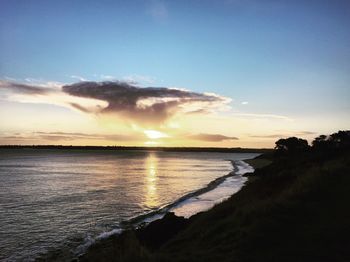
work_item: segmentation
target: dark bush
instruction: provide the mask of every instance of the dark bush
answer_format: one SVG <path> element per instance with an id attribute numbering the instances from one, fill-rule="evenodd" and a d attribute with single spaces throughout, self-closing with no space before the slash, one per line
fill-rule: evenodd
<path id="1" fill-rule="evenodd" d="M 291 155 L 299 153 L 308 151 L 309 147 L 307 140 L 295 137 L 289 137 L 291 138 L 284 139 L 280 139 L 276 142 L 275 151 L 277 155 Z"/>

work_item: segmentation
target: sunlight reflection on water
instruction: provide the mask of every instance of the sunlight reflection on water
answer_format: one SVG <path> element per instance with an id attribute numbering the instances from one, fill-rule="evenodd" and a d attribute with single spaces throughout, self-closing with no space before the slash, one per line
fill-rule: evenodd
<path id="1" fill-rule="evenodd" d="M 144 203 L 146 207 L 151 209 L 155 208 L 159 206 L 159 200 L 157 192 L 157 179 L 158 181 L 157 174 L 157 167 L 158 159 L 156 155 L 152 152 L 151 152 L 147 158 L 145 162 L 146 166 L 146 177 L 145 175 L 146 183 L 146 190 L 147 188 L 146 194 L 146 198 L 145 203 Z"/>

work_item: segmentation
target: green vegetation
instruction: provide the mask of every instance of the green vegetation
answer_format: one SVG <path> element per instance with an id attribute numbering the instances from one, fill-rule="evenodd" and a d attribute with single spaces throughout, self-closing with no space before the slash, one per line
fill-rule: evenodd
<path id="1" fill-rule="evenodd" d="M 245 162 L 252 166 L 255 169 L 261 168 L 267 166 L 272 163 L 272 160 L 263 158 L 254 158 L 256 159 L 251 159 L 245 160 Z"/>
<path id="2" fill-rule="evenodd" d="M 341 131 L 328 137 L 317 138 L 312 147 L 306 146 L 304 141 L 292 139 L 292 144 L 288 139 L 284 141 L 279 140 L 274 156 L 261 157 L 250 163 L 255 163 L 257 168 L 249 184 L 228 200 L 203 213 L 197 215 L 186 221 L 171 215 L 157 222 L 151 223 L 148 230 L 127 231 L 118 237 L 114 237 L 93 247 L 81 260 L 86 261 L 237 261 L 241 262 L 256 261 L 308 261 L 350 261 L 350 151 L 349 147 L 350 131 Z M 298 141 L 303 144 L 298 146 Z"/>

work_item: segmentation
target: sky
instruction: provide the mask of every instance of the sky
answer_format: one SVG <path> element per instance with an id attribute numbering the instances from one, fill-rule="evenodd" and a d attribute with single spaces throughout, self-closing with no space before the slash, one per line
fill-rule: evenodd
<path id="1" fill-rule="evenodd" d="M 82 145 L 249 147 L 273 147 L 276 139 L 295 135 L 312 141 L 317 135 L 350 129 L 350 1 L 294 0 L 199 0 L 175 1 L 157 0 L 113 1 L 82 1 L 0 0 L 0 144 L 49 144 Z"/>

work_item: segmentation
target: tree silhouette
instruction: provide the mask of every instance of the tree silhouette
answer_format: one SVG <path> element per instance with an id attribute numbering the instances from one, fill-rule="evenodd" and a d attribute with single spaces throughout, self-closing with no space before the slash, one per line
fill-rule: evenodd
<path id="1" fill-rule="evenodd" d="M 312 143 L 313 149 L 316 151 L 327 151 L 342 150 L 349 149 L 350 147 L 350 131 L 339 131 L 336 133 L 334 133 L 329 136 L 321 135 L 315 138 L 315 139 Z"/>
<path id="2" fill-rule="evenodd" d="M 338 132 L 331 135 L 330 134 L 330 139 L 329 139 L 332 143 L 335 148 L 340 148 L 344 149 L 345 148 L 349 148 L 350 146 L 350 131 L 338 131 Z"/>
<path id="3" fill-rule="evenodd" d="M 309 147 L 307 140 L 295 137 L 289 137 L 291 138 L 284 139 L 280 139 L 274 144 L 276 144 L 275 148 L 277 155 L 289 155 L 307 151 Z"/>
<path id="4" fill-rule="evenodd" d="M 328 136 L 324 135 L 320 135 L 313 140 L 312 145 L 313 149 L 317 150 L 322 151 L 329 149 L 331 146 L 330 147 L 330 142 L 328 140 Z"/>

